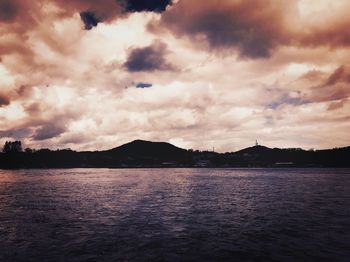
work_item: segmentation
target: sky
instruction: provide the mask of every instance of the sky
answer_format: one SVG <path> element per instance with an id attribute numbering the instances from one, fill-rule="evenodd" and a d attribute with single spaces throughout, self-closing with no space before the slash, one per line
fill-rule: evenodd
<path id="1" fill-rule="evenodd" d="M 38 148 L 71 148 L 75 150 L 99 150 L 108 149 L 136 139 L 169 142 L 181 148 L 229 152 L 254 145 L 256 138 L 260 144 L 271 147 L 333 148 L 350 145 L 350 18 L 348 14 L 350 0 L 176 0 L 99 0 L 0 0 L 0 145 L 9 140 L 21 140 L 25 147 Z"/>

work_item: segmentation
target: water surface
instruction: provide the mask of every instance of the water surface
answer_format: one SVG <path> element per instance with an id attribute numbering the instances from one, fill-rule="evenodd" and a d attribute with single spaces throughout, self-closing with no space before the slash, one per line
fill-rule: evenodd
<path id="1" fill-rule="evenodd" d="M 350 261 L 350 169 L 123 169 L 67 169 L 63 170 L 24 170 L 10 171 L 0 170 L 0 261 L 313 261 Z"/>

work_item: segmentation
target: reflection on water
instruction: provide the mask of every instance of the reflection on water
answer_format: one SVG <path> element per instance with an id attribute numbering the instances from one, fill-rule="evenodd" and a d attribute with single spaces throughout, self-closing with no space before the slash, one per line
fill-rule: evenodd
<path id="1" fill-rule="evenodd" d="M 67 170 L 36 170 L 0 171 L 0 261 L 282 261 L 350 261 L 350 169 L 344 169 L 154 169 L 130 169 L 120 170 L 98 169 L 71 169 Z"/>

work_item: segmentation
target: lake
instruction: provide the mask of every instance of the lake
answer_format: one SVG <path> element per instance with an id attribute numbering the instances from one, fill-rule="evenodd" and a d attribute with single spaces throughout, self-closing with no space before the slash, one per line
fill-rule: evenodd
<path id="1" fill-rule="evenodd" d="M 65 169 L 55 170 L 0 170 L 0 261 L 350 261 L 350 169 Z"/>

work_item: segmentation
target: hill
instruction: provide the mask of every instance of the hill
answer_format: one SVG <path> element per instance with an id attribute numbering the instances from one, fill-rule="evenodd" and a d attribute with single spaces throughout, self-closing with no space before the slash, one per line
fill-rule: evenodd
<path id="1" fill-rule="evenodd" d="M 105 151 L 106 153 L 110 153 L 114 155 L 134 157 L 140 158 L 141 157 L 146 157 L 164 159 L 168 160 L 181 158 L 186 156 L 188 152 L 187 150 L 179 148 L 169 143 L 163 142 L 155 142 L 140 140 L 136 140 L 112 149 Z"/>
<path id="2" fill-rule="evenodd" d="M 350 147 L 311 151 L 307 151 L 299 148 L 279 149 L 281 148 L 269 148 L 264 146 L 258 145 L 240 150 L 236 152 L 222 154 L 210 151 L 186 150 L 165 142 L 155 142 L 140 140 L 136 140 L 131 142 L 105 151 L 83 152 L 78 152 L 67 149 L 52 151 L 48 149 L 32 150 L 27 150 L 23 152 L 19 149 L 9 150 L 5 153 L 0 153 L 0 168 L 61 168 L 92 167 L 124 168 L 143 167 L 350 167 Z M 9 142 L 8 147 L 13 142 Z"/>
<path id="3" fill-rule="evenodd" d="M 272 149 L 265 146 L 258 145 L 250 147 L 237 151 L 236 153 L 239 154 L 261 154 L 270 152 L 274 149 Z"/>

